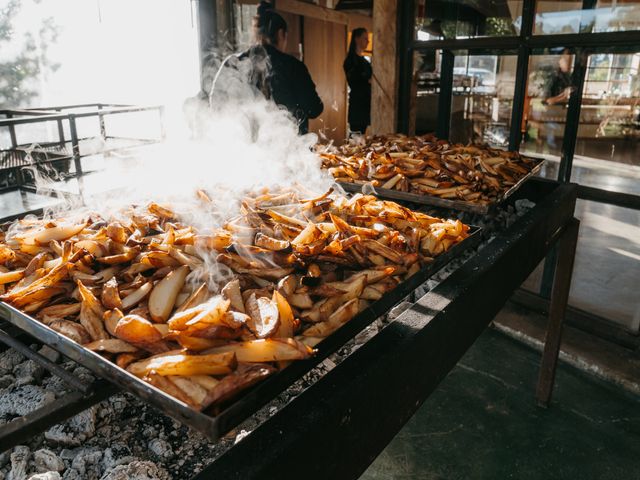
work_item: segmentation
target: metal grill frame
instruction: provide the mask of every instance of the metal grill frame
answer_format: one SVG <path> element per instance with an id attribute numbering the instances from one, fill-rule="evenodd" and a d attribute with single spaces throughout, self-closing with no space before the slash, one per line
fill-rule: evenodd
<path id="1" fill-rule="evenodd" d="M 316 346 L 317 354 L 308 359 L 294 362 L 286 368 L 249 390 L 215 417 L 198 411 L 120 368 L 100 355 L 85 348 L 50 328 L 39 321 L 4 302 L 0 302 L 0 318 L 12 324 L 103 378 L 149 402 L 171 417 L 199 431 L 211 440 L 217 440 L 287 388 L 369 325 L 387 312 L 448 263 L 479 243 L 481 239 L 481 229 L 472 227 L 470 236 L 426 265 L 415 275 L 399 284 L 394 290 L 388 292 Z"/>
<path id="2" fill-rule="evenodd" d="M 274 479 L 298 480 L 302 474 L 306 480 L 354 480 L 360 476 L 446 376 L 489 324 L 513 293 L 555 245 L 559 250 L 558 262 L 546 339 L 535 398 L 541 406 L 547 406 L 550 400 L 559 351 L 564 313 L 566 308 L 579 223 L 573 216 L 577 193 L 577 185 L 537 179 L 527 183 L 515 197 L 533 200 L 537 205 L 494 239 L 463 265 L 375 336 L 196 475 L 192 480 L 219 478 L 234 480 Z"/>

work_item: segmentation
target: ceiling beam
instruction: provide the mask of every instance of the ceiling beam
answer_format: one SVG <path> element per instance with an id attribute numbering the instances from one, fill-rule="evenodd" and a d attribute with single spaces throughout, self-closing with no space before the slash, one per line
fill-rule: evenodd
<path id="1" fill-rule="evenodd" d="M 330 9 L 297 0 L 276 0 L 275 4 L 276 10 L 303 16 L 345 25 L 350 29 L 357 27 L 363 27 L 371 30 L 372 26 L 372 18 L 368 16 Z"/>

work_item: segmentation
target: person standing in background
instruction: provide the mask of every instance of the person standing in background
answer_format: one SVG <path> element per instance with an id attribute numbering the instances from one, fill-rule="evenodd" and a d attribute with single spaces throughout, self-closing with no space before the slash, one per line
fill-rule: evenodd
<path id="1" fill-rule="evenodd" d="M 347 81 L 350 89 L 349 94 L 348 119 L 350 131 L 356 133 L 365 134 L 367 128 L 370 124 L 372 67 L 368 60 L 363 56 L 369 40 L 368 31 L 364 28 L 356 28 L 352 32 L 348 53 L 343 65 Z"/>
<path id="2" fill-rule="evenodd" d="M 289 112 L 298 127 L 299 134 L 308 134 L 308 121 L 319 116 L 324 108 L 313 81 L 305 64 L 291 55 L 284 53 L 287 41 L 287 24 L 283 17 L 274 10 L 271 3 L 263 0 L 258 6 L 257 14 L 254 18 L 254 44 L 246 51 L 229 55 L 220 62 L 213 55 L 203 69 L 203 84 L 201 92 L 195 97 L 186 100 L 183 109 L 189 119 L 195 118 L 199 108 L 207 107 L 208 110 L 231 105 L 241 99 L 247 100 L 252 95 L 261 95 Z M 200 119 L 190 120 L 194 136 L 200 136 L 198 124 Z"/>
<path id="3" fill-rule="evenodd" d="M 543 104 L 548 112 L 551 119 L 545 123 L 546 139 L 547 147 L 554 149 L 559 148 L 556 144 L 556 139 L 562 138 L 564 131 L 564 125 L 553 120 L 554 116 L 553 111 L 554 106 L 562 106 L 568 104 L 571 94 L 575 89 L 573 85 L 572 71 L 573 57 L 568 49 L 564 49 L 558 60 L 558 66 L 549 79 L 548 86 Z M 556 114 L 565 115 L 564 108 Z"/>
<path id="4" fill-rule="evenodd" d="M 260 58 L 266 56 L 267 64 L 266 72 L 257 67 L 253 80 L 258 88 L 269 98 L 279 105 L 287 109 L 295 118 L 299 126 L 299 133 L 304 134 L 308 132 L 308 120 L 318 117 L 323 112 L 323 104 L 317 93 L 316 88 L 307 68 L 303 62 L 284 52 L 287 40 L 287 24 L 283 17 L 274 10 L 272 4 L 266 1 L 261 1 L 259 5 L 255 23 L 257 38 L 257 45 L 244 54 L 241 58 L 249 56 L 256 65 L 261 65 Z"/>
<path id="5" fill-rule="evenodd" d="M 564 49 L 558 61 L 558 67 L 554 72 L 550 80 L 546 98 L 543 103 L 546 105 L 567 104 L 571 94 L 574 89 L 572 75 L 572 65 L 573 61 L 571 53 L 568 49 Z"/>

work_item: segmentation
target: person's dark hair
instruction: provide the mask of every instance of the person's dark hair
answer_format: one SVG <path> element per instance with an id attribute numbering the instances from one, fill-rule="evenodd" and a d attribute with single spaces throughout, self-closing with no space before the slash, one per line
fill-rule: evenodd
<path id="1" fill-rule="evenodd" d="M 349 57 L 355 55 L 356 55 L 357 44 L 356 41 L 359 37 L 367 32 L 368 31 L 364 28 L 360 27 L 352 30 L 351 38 L 349 48 L 348 55 Z"/>
<path id="2" fill-rule="evenodd" d="M 287 24 L 283 17 L 275 11 L 271 3 L 263 0 L 259 5 L 257 11 L 256 21 L 258 37 L 263 41 L 266 41 L 274 46 L 277 42 L 278 31 L 283 30 L 286 34 L 287 30 Z"/>

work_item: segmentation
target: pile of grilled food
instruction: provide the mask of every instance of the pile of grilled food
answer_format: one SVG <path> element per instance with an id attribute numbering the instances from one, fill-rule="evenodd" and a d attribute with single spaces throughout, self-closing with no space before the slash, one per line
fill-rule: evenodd
<path id="1" fill-rule="evenodd" d="M 318 152 L 322 158 L 322 164 L 338 182 L 351 183 L 370 183 L 375 187 L 485 205 L 496 202 L 507 191 L 539 164 L 539 160 L 529 159 L 516 152 L 510 152 L 488 147 L 452 144 L 445 140 L 439 140 L 430 135 L 414 137 L 396 134 L 383 136 L 374 136 L 352 141 L 340 147 L 318 146 Z"/>
<path id="2" fill-rule="evenodd" d="M 171 208 L 154 203 L 129 209 L 110 220 L 90 213 L 77 220 L 22 219 L 0 234 L 0 299 L 41 321 L 49 327 L 110 360 L 122 368 L 194 408 L 213 412 L 241 391 L 297 360 L 313 356 L 314 346 L 424 265 L 468 236 L 468 227 L 459 221 L 438 219 L 371 196 L 356 195 L 349 199 L 329 193 L 308 199 L 297 190 L 262 191 L 246 196 L 236 217 L 217 227 L 201 231 L 182 222 Z M 199 191 L 200 201 L 209 202 L 207 194 Z"/>

